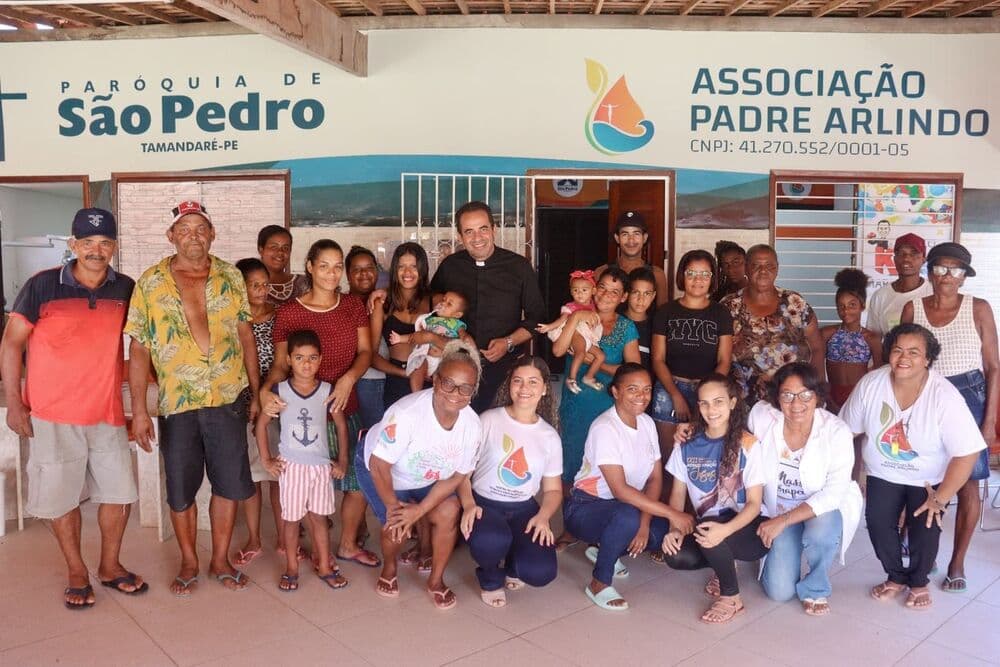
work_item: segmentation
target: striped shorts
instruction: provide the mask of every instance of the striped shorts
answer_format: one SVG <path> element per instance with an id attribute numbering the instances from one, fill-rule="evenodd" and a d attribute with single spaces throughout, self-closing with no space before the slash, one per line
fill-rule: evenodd
<path id="1" fill-rule="evenodd" d="M 309 512 L 323 516 L 333 515 L 335 511 L 335 504 L 330 465 L 308 465 L 295 463 L 285 460 L 285 467 L 278 480 L 282 520 L 298 522 Z"/>

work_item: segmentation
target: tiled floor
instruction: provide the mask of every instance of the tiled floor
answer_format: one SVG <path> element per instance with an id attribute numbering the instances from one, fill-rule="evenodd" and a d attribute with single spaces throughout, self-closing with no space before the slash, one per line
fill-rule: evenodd
<path id="1" fill-rule="evenodd" d="M 468 550 L 458 549 L 446 579 L 460 598 L 455 610 L 435 611 L 415 570 L 402 569 L 399 600 L 386 600 L 373 594 L 375 571 L 347 563 L 343 569 L 352 582 L 346 590 L 332 591 L 306 575 L 298 592 L 286 595 L 275 587 L 281 565 L 270 550 L 246 568 L 253 582 L 244 592 L 231 593 L 204 575 L 191 599 L 175 599 L 166 588 L 179 560 L 175 542 L 157 543 L 153 530 L 139 528 L 133 519 L 123 548 L 123 562 L 150 580 L 151 591 L 136 599 L 97 588 L 98 604 L 85 612 L 62 608 L 63 562 L 47 526 L 33 520 L 24 531 L 0 539 L 0 665 L 305 665 L 527 665 L 733 664 L 742 667 L 790 665 L 1000 665 L 1000 533 L 976 533 L 968 563 L 970 591 L 958 596 L 935 591 L 933 608 L 923 613 L 906 610 L 900 601 L 882 604 L 869 599 L 867 591 L 882 575 L 865 533 L 860 532 L 850 550 L 846 567 L 835 566 L 831 616 L 821 619 L 806 617 L 796 603 L 777 604 L 764 598 L 749 566 L 740 569 L 747 612 L 727 626 L 707 626 L 697 620 L 707 601 L 701 589 L 707 574 L 674 572 L 645 558 L 630 562 L 631 575 L 618 586 L 633 608 L 619 615 L 596 609 L 581 593 L 591 570 L 578 546 L 560 557 L 560 577 L 546 588 L 512 593 L 506 609 L 490 609 L 480 602 Z M 94 507 L 85 505 L 84 557 L 96 569 L 98 542 Z M 951 541 L 950 525 L 942 541 L 941 563 L 947 563 Z M 204 565 L 208 558 L 206 533 L 200 539 Z M 1000 511 L 991 511 L 990 520 L 1000 525 Z"/>

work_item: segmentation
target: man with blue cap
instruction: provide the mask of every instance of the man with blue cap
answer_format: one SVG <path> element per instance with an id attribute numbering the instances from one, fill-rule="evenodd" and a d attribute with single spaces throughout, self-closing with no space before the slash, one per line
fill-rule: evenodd
<path id="1" fill-rule="evenodd" d="M 95 604 L 95 596 L 81 552 L 81 513 L 78 505 L 86 484 L 91 502 L 99 504 L 98 521 L 101 532 L 101 554 L 97 574 L 101 584 L 124 594 L 135 595 L 148 591 L 148 584 L 122 566 L 118 557 L 132 502 L 138 498 L 122 400 L 123 360 L 123 327 L 135 281 L 110 267 L 118 248 L 115 216 L 100 208 L 84 208 L 76 213 L 68 246 L 76 257 L 65 265 L 42 271 L 28 280 L 16 298 L 0 347 L 0 367 L 7 404 L 7 426 L 19 435 L 30 439 L 27 512 L 49 521 L 68 566 L 68 586 L 64 592 L 64 605 L 71 610 L 86 610 Z M 23 391 L 21 379 L 26 369 Z"/>

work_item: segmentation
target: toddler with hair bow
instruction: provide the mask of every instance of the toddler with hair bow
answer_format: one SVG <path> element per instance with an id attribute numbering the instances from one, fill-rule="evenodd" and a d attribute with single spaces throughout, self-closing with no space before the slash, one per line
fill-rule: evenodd
<path id="1" fill-rule="evenodd" d="M 580 393 L 581 389 L 576 379 L 588 351 L 593 356 L 593 360 L 581 381 L 585 385 L 599 391 L 604 391 L 604 385 L 595 378 L 606 357 L 598 344 L 604 332 L 600 323 L 592 325 L 581 321 L 577 326 L 571 342 L 572 361 L 566 379 L 566 386 L 574 393 Z M 570 273 L 570 292 L 572 300 L 560 308 L 560 317 L 555 321 L 537 326 L 538 332 L 547 334 L 551 341 L 556 341 L 560 336 L 569 316 L 580 310 L 594 311 L 593 297 L 597 288 L 593 270 L 577 270 Z"/>

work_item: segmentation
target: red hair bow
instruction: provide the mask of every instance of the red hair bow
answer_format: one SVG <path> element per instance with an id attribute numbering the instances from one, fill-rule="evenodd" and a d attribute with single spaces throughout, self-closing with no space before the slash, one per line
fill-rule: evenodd
<path id="1" fill-rule="evenodd" d="M 593 284 L 597 284 L 594 278 L 594 270 L 577 270 L 570 273 L 570 280 L 581 279 L 587 280 Z"/>

